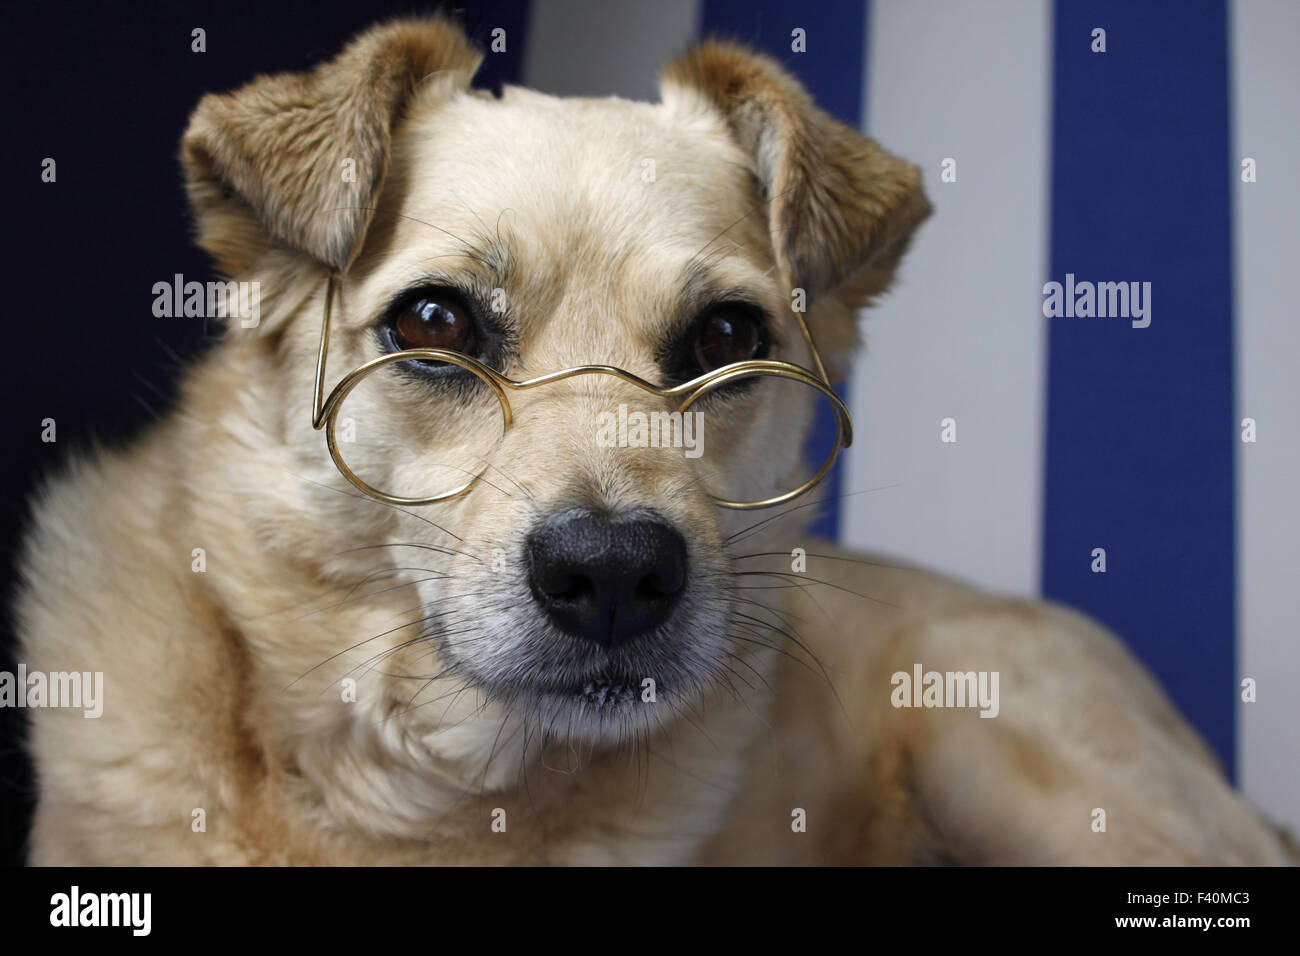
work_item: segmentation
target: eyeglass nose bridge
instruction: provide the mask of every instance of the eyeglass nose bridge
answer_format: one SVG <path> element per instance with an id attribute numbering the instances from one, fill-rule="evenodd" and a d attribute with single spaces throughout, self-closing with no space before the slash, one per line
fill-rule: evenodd
<path id="1" fill-rule="evenodd" d="M 797 381 L 821 392 L 831 404 L 835 414 L 839 444 L 846 449 L 853 442 L 853 428 L 851 414 L 843 401 L 829 385 L 808 371 L 787 363 L 768 360 L 748 360 L 721 367 L 685 383 L 671 387 L 658 386 L 632 373 L 614 366 L 598 365 L 579 366 L 555 372 L 522 382 L 514 382 L 487 366 L 474 362 L 483 375 L 502 387 L 517 391 L 527 390 L 580 376 L 598 374 L 614 377 L 633 385 L 650 394 L 670 399 L 683 398 L 675 410 L 682 414 L 709 392 L 734 380 L 765 375 Z"/>

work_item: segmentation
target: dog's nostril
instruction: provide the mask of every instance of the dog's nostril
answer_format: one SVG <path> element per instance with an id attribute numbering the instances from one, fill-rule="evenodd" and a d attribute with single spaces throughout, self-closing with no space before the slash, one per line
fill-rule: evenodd
<path id="1" fill-rule="evenodd" d="M 657 571 L 647 575 L 638 582 L 636 590 L 637 595 L 646 599 L 656 599 L 673 596 L 684 587 L 684 578 L 680 575 L 668 575 Z"/>
<path id="2" fill-rule="evenodd" d="M 619 520 L 586 512 L 572 512 L 548 522 L 531 534 L 526 545 L 533 595 L 556 626 L 569 633 L 608 647 L 655 629 L 669 617 L 686 585 L 686 546 L 681 534 L 662 519 L 638 516 Z"/>
<path id="3" fill-rule="evenodd" d="M 546 562 L 541 562 L 541 568 L 534 574 L 533 587 L 550 599 L 556 601 L 575 601 L 590 595 L 595 589 L 593 582 L 585 575 L 573 573 L 562 565 L 550 565 Z M 534 556 L 533 562 L 535 569 L 538 564 Z"/>

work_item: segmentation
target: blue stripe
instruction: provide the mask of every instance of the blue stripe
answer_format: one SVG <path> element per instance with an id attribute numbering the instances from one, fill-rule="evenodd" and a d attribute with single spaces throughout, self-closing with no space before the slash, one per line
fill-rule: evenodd
<path id="1" fill-rule="evenodd" d="M 1226 10 L 1223 0 L 1189 0 L 1167 4 L 1106 0 L 1057 0 L 1055 18 L 1050 280 L 1151 281 L 1151 326 L 1141 330 L 1118 318 L 1038 318 L 1049 323 L 1043 558 L 1043 595 L 1080 608 L 1116 630 L 1152 669 L 1230 769 L 1234 766 L 1234 446 L 1229 178 L 1230 174 Z M 1091 53 L 1091 32 L 1106 29 L 1107 53 Z M 1107 573 L 1091 572 L 1091 551 L 1106 549 Z"/>
<path id="2" fill-rule="evenodd" d="M 803 83 L 819 106 L 850 126 L 859 127 L 863 122 L 863 82 L 868 21 L 866 0 L 835 0 L 814 4 L 789 0 L 703 0 L 701 12 L 701 35 L 738 40 L 776 59 Z M 812 529 L 814 533 L 834 539 L 838 538 L 841 508 L 843 458 L 821 484 L 807 494 L 812 500 L 825 499 Z M 835 426 L 829 408 L 821 409 L 814 424 L 813 447 L 826 448 L 834 438 Z M 806 30 L 806 53 L 792 53 L 792 32 L 796 27 Z M 848 402 L 847 383 L 838 383 L 837 392 Z"/>

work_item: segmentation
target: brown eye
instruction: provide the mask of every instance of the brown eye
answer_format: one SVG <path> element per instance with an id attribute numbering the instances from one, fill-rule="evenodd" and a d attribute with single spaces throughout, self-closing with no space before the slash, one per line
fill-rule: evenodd
<path id="1" fill-rule="evenodd" d="M 423 296 L 404 308 L 393 321 L 392 332 L 395 345 L 402 350 L 429 348 L 448 350 L 475 356 L 479 348 L 473 320 L 466 308 L 452 296 L 444 294 Z"/>
<path id="2" fill-rule="evenodd" d="M 757 316 L 743 308 L 722 308 L 708 315 L 701 324 L 695 342 L 694 355 L 700 371 L 710 371 L 725 365 L 762 357 L 766 354 L 767 344 L 764 327 Z"/>

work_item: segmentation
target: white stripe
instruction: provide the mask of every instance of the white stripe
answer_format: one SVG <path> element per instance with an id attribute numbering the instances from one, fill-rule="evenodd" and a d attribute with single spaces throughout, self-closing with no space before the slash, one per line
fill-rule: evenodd
<path id="1" fill-rule="evenodd" d="M 844 493 L 885 488 L 845 498 L 841 538 L 850 545 L 900 557 L 999 590 L 1035 595 L 1039 590 L 1045 341 L 1040 292 L 1046 270 L 1051 6 L 1030 0 L 990 0 L 977 4 L 908 0 L 875 0 L 871 6 L 866 94 L 868 132 L 887 148 L 921 165 L 936 212 L 913 243 L 894 291 L 865 316 L 866 351 L 856 364 L 850 387 L 856 430 L 845 473 Z M 955 418 L 957 443 L 941 444 L 941 419 Z M 940 182 L 941 160 L 956 159 L 957 182 Z"/>
<path id="2" fill-rule="evenodd" d="M 684 51 L 700 26 L 700 0 L 660 0 L 654 3 L 609 3 L 602 0 L 534 0 L 530 13 L 524 69 L 524 84 L 543 92 L 564 96 L 622 96 L 631 99 L 657 101 L 659 72 L 667 62 Z"/>
<path id="3" fill-rule="evenodd" d="M 1295 276 L 1300 202 L 1297 162 L 1300 152 L 1300 115 L 1295 98 L 1300 85 L 1300 62 L 1295 53 L 1300 33 L 1300 6 L 1292 0 L 1239 0 L 1231 5 L 1234 224 L 1237 421 L 1250 416 L 1258 422 L 1257 444 L 1237 443 L 1238 505 L 1238 674 L 1257 681 L 1258 701 L 1238 704 L 1238 764 L 1243 791 L 1262 811 L 1300 831 L 1300 767 L 1296 762 L 1300 714 L 1300 609 L 1297 599 L 1300 537 L 1300 381 L 1296 371 L 1300 347 Z M 1243 157 L 1256 159 L 1258 182 L 1241 183 L 1239 165 Z"/>

